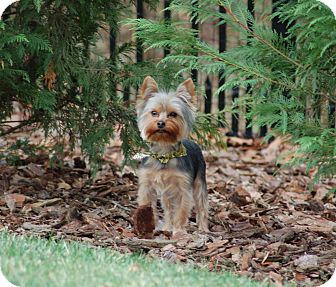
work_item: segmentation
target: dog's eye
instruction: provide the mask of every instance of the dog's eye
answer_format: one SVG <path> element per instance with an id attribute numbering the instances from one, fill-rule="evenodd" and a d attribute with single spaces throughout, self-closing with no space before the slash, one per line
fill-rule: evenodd
<path id="1" fill-rule="evenodd" d="M 155 111 L 152 111 L 151 114 L 153 117 L 157 117 L 158 115 L 159 114 Z"/>
<path id="2" fill-rule="evenodd" d="M 177 117 L 177 113 L 173 112 L 169 113 L 168 117 L 173 117 L 173 118 Z"/>

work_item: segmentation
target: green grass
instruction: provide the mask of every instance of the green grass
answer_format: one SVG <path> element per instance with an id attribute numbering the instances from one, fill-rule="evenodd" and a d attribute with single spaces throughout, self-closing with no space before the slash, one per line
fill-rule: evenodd
<path id="1" fill-rule="evenodd" d="M 57 241 L 28 237 L 15 236 L 5 232 L 0 232 L 0 263 L 4 274 L 12 283 L 24 287 L 42 287 L 52 286 L 63 287 L 68 286 L 74 287 L 78 286 L 82 287 L 89 286 L 95 287 L 124 286 L 128 287 L 153 286 L 194 286 L 217 286 L 234 287 L 241 286 L 245 287 L 262 286 L 268 286 L 265 284 L 252 282 L 246 278 L 236 277 L 226 273 L 213 273 L 180 264 L 170 264 L 162 260 L 153 260 L 134 255 L 124 255 L 106 248 L 95 248 L 75 242 Z"/>

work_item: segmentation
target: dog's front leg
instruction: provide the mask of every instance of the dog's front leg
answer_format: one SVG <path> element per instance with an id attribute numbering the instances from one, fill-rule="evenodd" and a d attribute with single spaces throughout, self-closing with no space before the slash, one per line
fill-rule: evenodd
<path id="1" fill-rule="evenodd" d="M 141 180 L 140 176 L 139 178 L 139 186 L 138 193 L 137 202 L 139 206 L 147 205 L 151 205 L 153 212 L 154 217 L 155 225 L 157 225 L 158 221 L 157 200 L 157 195 L 154 189 L 145 181 Z"/>

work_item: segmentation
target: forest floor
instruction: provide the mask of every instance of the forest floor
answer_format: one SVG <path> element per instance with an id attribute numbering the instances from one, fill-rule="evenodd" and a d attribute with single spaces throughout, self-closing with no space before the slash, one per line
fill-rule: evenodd
<path id="1" fill-rule="evenodd" d="M 193 213 L 188 228 L 189 237 L 172 238 L 170 234 L 157 232 L 151 238 L 143 239 L 138 238 L 134 231 L 133 216 L 136 209 L 137 178 L 135 170 L 126 167 L 122 172 L 120 150 L 118 146 L 111 147 L 106 154 L 107 161 L 94 180 L 90 179 L 90 172 L 78 158 L 73 162 L 74 156 L 68 155 L 69 166 L 61 168 L 50 168 L 48 156 L 41 154 L 32 158 L 26 158 L 17 166 L 10 166 L 0 161 L 0 230 L 8 230 L 16 234 L 37 235 L 48 238 L 65 239 L 80 241 L 126 253 L 141 252 L 149 257 L 161 258 L 170 262 L 181 262 L 215 271 L 228 271 L 258 280 L 266 279 L 278 286 L 288 283 L 293 283 L 298 286 L 317 286 L 327 281 L 336 268 L 336 197 L 330 190 L 336 186 L 336 179 L 331 179 L 315 185 L 311 191 L 308 187 L 314 172 L 307 173 L 304 167 L 278 169 L 274 162 L 279 153 L 289 148 L 284 143 L 277 139 L 267 146 L 261 144 L 259 140 L 246 140 L 229 138 L 227 150 L 205 152 L 210 209 L 210 232 L 206 234 L 198 233 Z"/>

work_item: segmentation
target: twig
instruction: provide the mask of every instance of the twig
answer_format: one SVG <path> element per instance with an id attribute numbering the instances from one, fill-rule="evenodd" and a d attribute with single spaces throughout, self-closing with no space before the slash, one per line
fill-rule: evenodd
<path id="1" fill-rule="evenodd" d="M 25 121 L 23 120 L 11 120 L 7 121 L 4 121 L 0 122 L 0 124 L 12 123 L 23 122 Z"/>
<path id="2" fill-rule="evenodd" d="M 124 211 L 129 211 L 130 209 L 124 206 L 123 206 L 116 201 L 97 196 L 89 196 L 88 198 L 91 200 L 95 200 L 100 201 L 106 203 L 111 203 L 120 208 L 121 209 L 126 210 Z"/>
<path id="3" fill-rule="evenodd" d="M 135 186 L 133 185 L 117 185 L 119 186 L 114 186 L 105 191 L 99 193 L 98 195 L 99 197 L 103 197 L 111 193 L 121 193 L 133 190 L 135 189 Z"/>
<path id="4" fill-rule="evenodd" d="M 208 232 L 209 235 L 216 236 L 222 236 L 223 241 L 224 239 L 243 238 L 248 238 L 255 235 L 256 234 L 260 233 L 264 233 L 265 231 L 263 228 L 259 227 L 255 227 L 254 229 L 248 230 L 244 232 L 240 231 L 235 231 L 228 234 L 227 232 L 211 232 L 213 231 Z"/>
<path id="5" fill-rule="evenodd" d="M 261 263 L 261 265 L 263 265 L 267 259 L 270 253 L 269 250 L 263 259 Z"/>
<path id="6" fill-rule="evenodd" d="M 17 130 L 22 128 L 22 127 L 35 123 L 36 120 L 33 118 L 30 119 L 22 122 L 18 125 L 0 133 L 0 137 L 7 135 Z"/>
<path id="7" fill-rule="evenodd" d="M 177 241 L 176 240 L 172 240 L 152 239 L 138 239 L 132 238 L 134 239 L 125 239 L 121 242 L 131 247 L 136 248 L 148 247 L 153 248 L 161 248 L 169 244 L 176 245 Z"/>
<path id="8" fill-rule="evenodd" d="M 200 253 L 203 255 L 201 256 L 212 257 L 221 253 L 224 253 L 228 248 L 228 246 L 223 246 L 219 247 L 213 250 L 214 249 L 208 249 Z M 224 245 L 229 242 L 228 241 L 225 243 L 222 244 Z"/>

